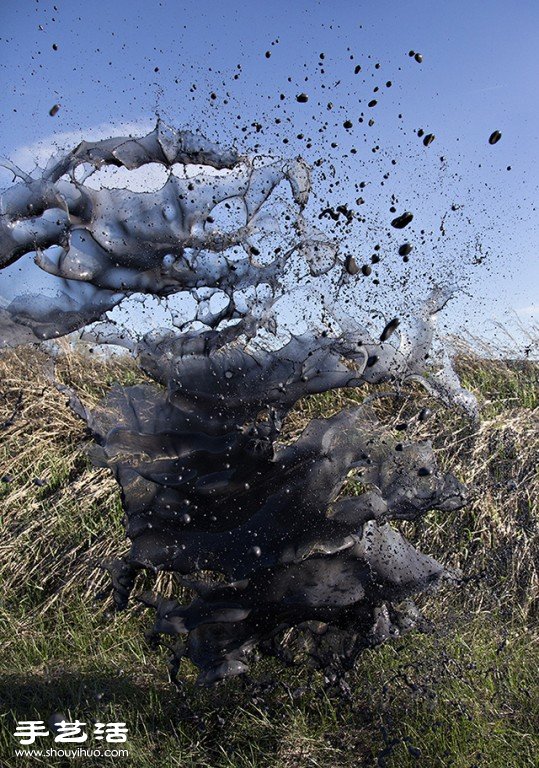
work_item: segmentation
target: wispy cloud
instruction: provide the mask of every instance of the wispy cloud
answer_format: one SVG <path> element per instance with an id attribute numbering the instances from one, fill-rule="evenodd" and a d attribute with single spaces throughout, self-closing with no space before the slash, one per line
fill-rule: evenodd
<path id="1" fill-rule="evenodd" d="M 155 121 L 145 120 L 125 122 L 108 122 L 71 131 L 56 133 L 46 136 L 34 143 L 17 147 L 9 158 L 18 167 L 28 173 L 44 168 L 52 156 L 60 155 L 73 149 L 82 141 L 96 141 L 114 136 L 144 135 L 155 127 Z M 4 168 L 0 168 L 0 190 L 11 186 L 13 179 L 11 172 Z M 157 175 L 155 179 L 147 177 L 144 188 L 157 188 L 165 182 L 159 173 L 155 174 L 150 172 L 149 176 Z M 124 179 L 114 178 L 114 186 L 125 186 Z M 113 169 L 119 171 L 125 169 Z"/>
<path id="2" fill-rule="evenodd" d="M 539 317 L 539 304 L 534 304 L 515 309 L 516 314 L 520 317 L 525 318 L 534 318 Z"/>
<path id="3" fill-rule="evenodd" d="M 486 93 L 502 89 L 502 88 L 506 87 L 505 84 L 496 84 L 498 85 L 487 86 L 482 88 L 476 89 L 469 91 L 467 91 L 468 95 L 474 95 Z"/>
<path id="4" fill-rule="evenodd" d="M 12 155 L 10 159 L 24 170 L 30 172 L 36 167 L 44 167 L 52 155 L 59 152 L 68 151 L 84 140 L 89 141 L 95 141 L 114 136 L 143 134 L 151 130 L 155 125 L 155 121 L 141 120 L 142 121 L 118 122 L 107 122 L 71 131 L 56 133 L 46 136 L 34 143 L 18 147 Z"/>

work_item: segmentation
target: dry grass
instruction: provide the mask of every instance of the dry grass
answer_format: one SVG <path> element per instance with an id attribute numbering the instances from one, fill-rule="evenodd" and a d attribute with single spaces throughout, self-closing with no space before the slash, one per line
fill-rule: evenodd
<path id="1" fill-rule="evenodd" d="M 539 559 L 537 365 L 478 359 L 468 353 L 459 357 L 458 368 L 465 383 L 477 393 L 484 409 L 478 426 L 436 404 L 417 388 L 404 401 L 380 400 L 380 416 L 391 425 L 404 421 L 426 404 L 434 410 L 433 418 L 408 430 L 410 438 L 431 438 L 441 464 L 469 485 L 473 496 L 467 509 L 451 514 L 432 513 L 422 524 L 405 526 L 408 535 L 423 550 L 464 571 L 463 585 L 425 600 L 425 610 L 438 630 L 433 634 L 408 636 L 400 646 L 390 645 L 366 654 L 352 680 L 355 701 L 343 705 L 327 696 L 321 678 L 307 679 L 303 670 L 281 671 L 263 661 L 256 667 L 258 680 L 280 680 L 262 695 L 237 680 L 211 691 L 196 691 L 188 671 L 185 696 L 179 697 L 166 681 L 163 652 L 154 653 L 144 644 L 143 633 L 150 623 L 143 609 L 136 605 L 124 614 L 110 615 L 110 599 L 95 600 L 109 585 L 99 562 L 126 549 L 118 489 L 107 471 L 91 467 L 85 452 L 89 443 L 84 426 L 71 412 L 52 379 L 44 354 L 26 348 L 2 356 L 0 365 L 0 493 L 2 536 L 0 546 L 0 640 L 5 660 L 0 685 L 6 728 L 2 734 L 6 767 L 13 758 L 12 718 L 44 717 L 63 706 L 75 716 L 128 720 L 135 766 L 291 766 L 416 765 L 415 749 L 420 749 L 427 766 L 533 766 L 538 736 L 531 723 L 539 714 L 538 694 L 534 682 L 538 663 Z M 130 360 L 102 361 L 67 350 L 57 363 L 57 377 L 77 390 L 86 404 L 95 404 L 115 380 L 131 384 L 142 378 Z M 328 414 L 364 398 L 364 391 L 332 393 L 302 401 L 288 422 L 288 436 L 298 433 L 310 417 Z M 172 580 L 162 577 L 161 589 L 172 590 Z"/>

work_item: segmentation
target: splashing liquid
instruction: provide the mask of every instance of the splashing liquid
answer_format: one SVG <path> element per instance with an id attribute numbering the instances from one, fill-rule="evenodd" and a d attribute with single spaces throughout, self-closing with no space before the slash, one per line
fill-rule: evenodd
<path id="1" fill-rule="evenodd" d="M 311 658 L 326 664 L 329 638 L 332 664 L 351 665 L 362 650 L 414 627 L 418 615 L 410 597 L 437 584 L 449 574 L 440 563 L 416 550 L 391 524 L 391 520 L 416 520 L 430 510 L 454 511 L 465 503 L 466 489 L 451 475 L 440 473 L 429 442 L 399 442 L 377 418 L 371 397 L 326 419 L 313 419 L 294 441 L 282 441 L 282 429 L 293 406 L 304 396 L 338 389 L 391 383 L 395 398 L 408 381 L 420 382 L 432 395 L 473 412 L 474 402 L 443 358 L 436 371 L 433 344 L 436 316 L 450 298 L 451 288 L 437 288 L 413 319 L 389 317 L 374 333 L 357 321 L 363 275 L 353 254 L 346 255 L 303 217 L 310 190 L 310 168 L 300 159 L 249 158 L 158 122 L 154 131 L 141 138 L 116 138 L 80 145 L 33 178 L 10 166 L 20 180 L 0 197 L 0 269 L 34 253 L 35 266 L 62 287 L 58 295 L 19 296 L 0 308 L 0 341 L 3 347 L 55 338 L 83 328 L 88 339 L 126 345 L 155 384 L 115 387 L 98 407 L 89 411 L 72 391 L 70 403 L 94 435 L 93 461 L 111 469 L 121 487 L 131 548 L 127 556 L 109 563 L 117 608 L 126 607 L 139 570 L 174 572 L 196 595 L 190 603 L 147 594 L 142 599 L 156 610 L 155 634 L 177 636 L 176 663 L 185 655 L 200 668 L 200 682 L 209 683 L 246 671 L 249 654 L 255 647 L 278 656 L 284 631 L 292 627 L 308 636 Z M 93 324 L 129 296 L 169 298 L 181 293 L 191 296 L 192 315 L 176 319 L 172 327 L 140 337 L 132 329 Z M 135 193 L 127 189 L 94 189 L 87 183 L 95 170 L 110 164 L 132 170 L 157 162 L 169 171 L 168 181 L 156 192 Z M 312 286 L 318 281 L 323 329 L 313 321 L 303 332 L 281 331 L 278 306 L 308 292 L 300 312 L 315 301 Z M 280 218 L 271 207 L 278 189 L 285 186 L 290 198 Z M 362 491 L 352 497 L 342 492 L 352 471 L 360 479 Z M 402 229 L 413 217 L 408 211 L 391 222 Z M 416 419 L 428 418 L 424 408 Z"/>

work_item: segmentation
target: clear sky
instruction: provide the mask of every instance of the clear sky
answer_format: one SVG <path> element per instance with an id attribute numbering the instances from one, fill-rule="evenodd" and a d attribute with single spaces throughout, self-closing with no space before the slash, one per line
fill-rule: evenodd
<path id="1" fill-rule="evenodd" d="M 158 112 L 169 124 L 202 132 L 226 144 L 320 162 L 313 216 L 327 204 L 348 204 L 360 217 L 349 230 L 336 232 L 346 247 L 368 262 L 376 244 L 381 246 L 380 279 L 409 291 L 428 277 L 457 278 L 464 290 L 446 317 L 450 329 L 484 333 L 491 317 L 510 323 L 515 311 L 524 323 L 539 322 L 539 226 L 536 208 L 539 179 L 539 101 L 536 94 L 539 75 L 539 2 L 532 0 L 509 3 L 498 0 L 377 0 L 292 1 L 138 0 L 38 0 L 3 0 L 0 6 L 0 63 L 2 74 L 0 152 L 28 169 L 48 155 L 53 144 L 69 147 L 86 138 L 151 127 Z M 394 194 L 398 211 L 414 211 L 414 225 L 405 231 L 416 247 L 407 265 L 397 257 L 398 235 L 389 225 Z M 433 143 L 426 148 L 416 130 L 436 134 Z M 494 147 L 487 140 L 495 129 L 503 135 Z M 421 63 L 408 55 L 411 49 L 424 57 Z M 11 182 L 7 171 L 0 176 L 2 186 Z M 55 103 L 61 106 L 54 118 L 48 112 Z M 304 104 L 295 99 L 301 92 L 309 98 Z"/>

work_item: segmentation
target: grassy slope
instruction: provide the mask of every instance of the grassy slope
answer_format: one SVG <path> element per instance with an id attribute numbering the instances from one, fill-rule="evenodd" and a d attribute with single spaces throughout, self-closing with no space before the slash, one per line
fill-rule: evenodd
<path id="1" fill-rule="evenodd" d="M 129 728 L 130 758 L 102 759 L 105 764 L 223 768 L 255 766 L 387 766 L 522 767 L 539 765 L 538 617 L 539 613 L 537 475 L 537 367 L 460 359 L 463 381 L 477 391 L 484 404 L 481 424 L 474 432 L 465 420 L 435 405 L 436 416 L 409 436 L 432 438 L 440 461 L 473 487 L 474 497 L 469 509 L 449 515 L 431 514 L 424 524 L 406 527 L 406 534 L 424 550 L 463 570 L 469 579 L 461 589 L 448 588 L 422 602 L 428 620 L 423 630 L 364 654 L 350 680 L 352 699 L 344 702 L 326 692 L 322 675 L 301 668 L 283 669 L 264 659 L 253 665 L 250 680 L 236 679 L 207 690 L 194 687 L 194 670 L 182 667 L 184 687 L 180 693 L 167 682 L 165 649 L 152 650 L 143 638 L 152 618 L 138 603 L 122 614 L 110 613 L 110 598 L 98 599 L 109 578 L 98 566 L 102 559 L 125 551 L 118 490 L 106 471 L 92 468 L 85 454 L 85 432 L 43 372 L 37 353 L 26 350 L 0 360 L 0 425 L 17 411 L 10 424 L 0 432 L 0 476 L 12 476 L 11 482 L 1 482 L 0 635 L 2 666 L 0 677 L 0 762 L 1 766 L 62 765 L 62 761 L 14 758 L 14 720 L 46 719 L 55 711 L 86 722 L 125 720 Z M 84 393 L 84 402 L 96 402 L 114 380 L 133 383 L 139 375 L 128 363 L 103 364 L 71 354 L 59 364 L 59 375 Z M 301 429 L 307 417 L 327 414 L 364 396 L 354 393 L 315 397 L 301 403 L 288 425 L 291 434 Z M 394 413 L 384 399 L 385 417 L 399 421 L 430 401 L 418 390 Z M 174 589 L 170 579 L 160 577 L 162 590 Z M 68 764 L 96 765 L 97 759 L 80 760 Z"/>

